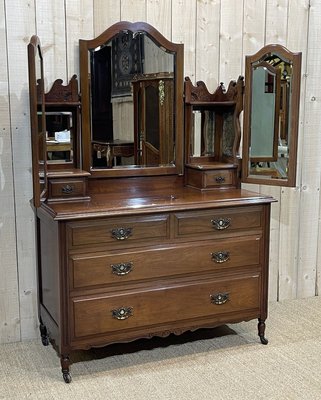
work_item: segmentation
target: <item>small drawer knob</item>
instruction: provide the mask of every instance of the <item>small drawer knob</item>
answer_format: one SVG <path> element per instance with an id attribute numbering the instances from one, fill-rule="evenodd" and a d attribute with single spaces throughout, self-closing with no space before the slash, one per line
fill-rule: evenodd
<path id="1" fill-rule="evenodd" d="M 112 272 L 114 274 L 120 276 L 126 275 L 130 273 L 133 269 L 133 263 L 131 262 L 127 262 L 123 263 L 111 264 Z"/>
<path id="2" fill-rule="evenodd" d="M 111 234 L 114 239 L 119 240 L 124 240 L 129 238 L 132 234 L 132 228 L 127 228 L 119 227 L 121 228 L 116 228 L 112 229 Z"/>
<path id="3" fill-rule="evenodd" d="M 122 307 L 115 309 L 112 310 L 112 317 L 118 320 L 125 320 L 129 318 L 129 317 L 133 315 L 133 308 L 131 307 L 126 307 L 122 306 Z"/>
<path id="4" fill-rule="evenodd" d="M 211 221 L 214 229 L 219 230 L 223 230 L 229 228 L 231 224 L 231 219 L 229 218 L 220 217 L 218 218 L 212 219 Z"/>
<path id="5" fill-rule="evenodd" d="M 230 258 L 230 253 L 227 251 L 217 251 L 219 252 L 215 252 L 211 253 L 212 258 L 212 262 L 213 261 L 217 263 L 222 263 L 227 262 Z"/>
<path id="6" fill-rule="evenodd" d="M 221 176 L 217 176 L 215 179 L 216 182 L 219 183 L 224 183 L 225 181 L 225 177 Z"/>
<path id="7" fill-rule="evenodd" d="M 63 186 L 61 190 L 63 194 L 71 194 L 73 191 L 73 187 L 71 185 L 67 184 L 68 185 Z"/>
<path id="8" fill-rule="evenodd" d="M 222 305 L 226 303 L 229 299 L 229 293 L 218 293 L 210 295 L 211 303 L 212 303 L 216 305 Z"/>

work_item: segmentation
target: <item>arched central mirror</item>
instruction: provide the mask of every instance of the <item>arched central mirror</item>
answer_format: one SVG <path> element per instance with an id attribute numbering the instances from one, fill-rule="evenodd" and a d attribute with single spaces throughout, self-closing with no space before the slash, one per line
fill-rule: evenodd
<path id="1" fill-rule="evenodd" d="M 80 62 L 82 109 L 83 167 L 94 176 L 122 176 L 176 174 L 182 173 L 183 87 L 183 45 L 170 42 L 151 26 L 145 23 L 119 22 L 108 29 L 95 39 L 89 40 L 80 40 Z"/>

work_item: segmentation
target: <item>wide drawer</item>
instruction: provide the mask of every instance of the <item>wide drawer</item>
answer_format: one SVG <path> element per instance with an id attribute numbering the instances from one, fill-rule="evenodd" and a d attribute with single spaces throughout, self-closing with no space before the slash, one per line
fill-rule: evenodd
<path id="1" fill-rule="evenodd" d="M 165 214 L 161 214 L 152 216 L 112 218 L 87 222 L 73 222 L 68 224 L 69 235 L 71 246 L 81 246 L 91 244 L 102 244 L 125 245 L 129 242 L 142 240 L 147 241 L 165 239 L 169 237 L 169 215 Z"/>
<path id="2" fill-rule="evenodd" d="M 251 237 L 200 242 L 196 244 L 188 244 L 136 251 L 117 252 L 85 255 L 73 255 L 70 259 L 70 278 L 71 290 L 99 285 L 114 284 L 165 277 L 191 274 L 200 275 L 204 273 L 235 268 L 236 267 L 258 265 L 260 261 L 260 254 L 261 238 L 256 235 Z"/>
<path id="3" fill-rule="evenodd" d="M 115 295 L 109 295 L 84 298 L 72 298 L 72 309 L 74 325 L 73 332 L 74 339 L 92 335 L 99 335 L 138 329 L 144 327 L 159 326 L 166 323 L 199 319 L 207 319 L 212 320 L 225 314 L 237 313 L 248 310 L 258 310 L 260 302 L 259 296 L 260 280 L 259 274 L 255 274 L 245 277 L 236 277 L 224 280 L 209 280 L 197 283 L 192 283 L 164 288 L 152 288 L 143 292 L 122 293 Z"/>
<path id="4" fill-rule="evenodd" d="M 262 207 L 258 206 L 254 206 L 252 207 L 242 207 L 226 208 L 210 210 L 176 213 L 175 216 L 176 221 L 175 228 L 176 237 L 186 237 L 198 235 L 220 235 L 231 232 L 235 232 L 254 229 L 262 229 Z"/>

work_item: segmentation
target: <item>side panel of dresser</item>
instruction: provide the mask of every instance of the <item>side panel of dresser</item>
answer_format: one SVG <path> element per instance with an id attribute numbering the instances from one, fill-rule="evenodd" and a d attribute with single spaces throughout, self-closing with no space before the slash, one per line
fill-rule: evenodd
<path id="1" fill-rule="evenodd" d="M 68 308 L 68 292 L 65 286 L 66 284 L 67 262 L 65 240 L 65 223 L 56 221 L 48 214 L 39 208 L 37 213 L 38 229 L 38 289 L 40 330 L 42 336 L 48 335 L 50 339 L 57 346 L 59 353 L 69 350 L 66 333 L 68 328 L 68 320 L 65 312 Z M 45 332 L 41 330 L 42 324 L 45 328 Z"/>

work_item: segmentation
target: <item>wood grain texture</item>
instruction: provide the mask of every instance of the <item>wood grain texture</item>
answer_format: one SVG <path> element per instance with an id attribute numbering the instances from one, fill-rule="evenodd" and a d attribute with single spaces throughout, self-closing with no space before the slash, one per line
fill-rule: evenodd
<path id="1" fill-rule="evenodd" d="M 0 90 L 0 112 L 1 118 L 0 141 L 0 236 L 1 243 L 0 248 L 0 270 L 2 278 L 0 285 L 0 343 L 20 340 L 20 317 L 18 287 L 17 257 L 15 249 L 16 237 L 14 200 L 13 168 L 12 167 L 12 139 L 10 119 L 9 88 L 7 72 L 7 61 L 8 49 L 6 44 L 5 15 L 5 10 L 3 6 L 0 9 L 0 46 L 1 52 L 4 56 L 3 61 L 0 66 L 0 79 L 1 83 Z"/>

